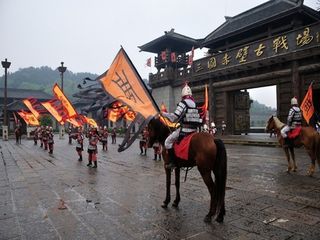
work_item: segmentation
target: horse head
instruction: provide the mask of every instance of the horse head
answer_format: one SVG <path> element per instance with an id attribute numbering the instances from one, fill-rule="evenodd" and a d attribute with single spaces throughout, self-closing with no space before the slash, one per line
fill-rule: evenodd
<path id="1" fill-rule="evenodd" d="M 275 127 L 274 122 L 274 117 L 272 114 L 271 116 L 268 120 L 266 125 L 265 130 L 267 133 L 272 132 L 272 129 L 273 131 Z"/>
<path id="2" fill-rule="evenodd" d="M 148 133 L 149 131 L 148 138 L 149 136 L 148 143 L 148 147 L 152 147 L 155 142 L 158 141 L 159 141 L 159 143 L 163 145 L 166 138 L 169 134 L 170 129 L 166 126 L 164 124 L 160 119 L 159 117 L 155 117 L 151 119 L 148 124 Z"/>

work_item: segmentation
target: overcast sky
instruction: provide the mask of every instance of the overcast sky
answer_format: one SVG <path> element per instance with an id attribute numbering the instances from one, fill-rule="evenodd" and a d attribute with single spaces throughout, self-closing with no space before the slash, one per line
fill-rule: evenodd
<path id="1" fill-rule="evenodd" d="M 264 0 L 163 0 L 159 1 L 153 0 L 118 0 L 114 1 L 102 0 L 0 0 L 0 21 L 1 25 L 0 50 L 0 60 L 7 58 L 12 63 L 9 71 L 13 72 L 21 68 L 47 66 L 56 69 L 63 60 L 70 71 L 75 72 L 89 72 L 100 74 L 108 69 L 121 45 L 123 46 L 143 79 L 148 77 L 149 72 L 155 72 L 155 69 L 145 68 L 146 58 L 156 56 L 150 53 L 140 52 L 138 47 L 163 35 L 165 31 L 174 28 L 176 32 L 193 38 L 203 38 L 224 22 L 224 16 L 234 16 L 267 1 Z M 271 106 L 275 106 L 275 97 L 270 97 L 270 93 L 264 96 L 265 90 L 260 93 L 251 93 L 252 98 Z M 305 0 L 305 5 L 315 8 L 317 7 L 317 0 Z M 202 53 L 197 52 L 196 58 L 202 57 Z"/>

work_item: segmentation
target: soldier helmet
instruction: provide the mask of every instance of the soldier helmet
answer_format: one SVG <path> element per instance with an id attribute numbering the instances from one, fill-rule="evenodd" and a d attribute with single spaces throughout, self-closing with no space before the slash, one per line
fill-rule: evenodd
<path id="1" fill-rule="evenodd" d="M 182 89 L 181 96 L 183 97 L 188 96 L 192 96 L 192 92 L 190 87 L 189 87 L 187 83 L 186 83 L 184 87 Z"/>
<path id="2" fill-rule="evenodd" d="M 295 98 L 294 96 L 291 100 L 291 105 L 297 105 L 298 103 L 296 96 Z"/>

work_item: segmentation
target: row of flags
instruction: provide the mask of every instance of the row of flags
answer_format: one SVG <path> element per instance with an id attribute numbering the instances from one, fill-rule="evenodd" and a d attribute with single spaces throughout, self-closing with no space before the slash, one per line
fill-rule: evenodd
<path id="1" fill-rule="evenodd" d="M 188 64 L 191 66 L 193 64 L 194 54 L 194 47 L 192 47 L 191 52 L 191 53 L 188 58 Z M 167 53 L 166 51 L 162 51 L 160 55 L 162 61 L 167 61 L 168 59 Z M 175 52 L 171 52 L 170 55 L 170 59 L 172 63 L 173 61 L 173 63 L 177 61 L 177 56 Z M 144 64 L 148 67 L 151 67 L 151 57 L 150 57 L 146 60 L 146 64 Z"/>
<path id="2" fill-rule="evenodd" d="M 49 113 L 62 125 L 66 122 L 70 123 L 77 127 L 87 124 L 97 127 L 97 123 L 92 119 L 77 113 L 77 112 L 71 103 L 56 83 L 53 87 L 53 93 L 54 97 L 50 100 L 45 102 L 40 102 L 34 98 L 28 98 L 23 100 L 23 103 L 26 105 L 30 112 L 27 112 L 22 110 L 17 112 L 17 113 L 28 125 L 33 126 L 39 126 L 40 124 L 39 122 L 41 115 Z M 17 123 L 16 116 L 14 113 L 15 120 Z"/>

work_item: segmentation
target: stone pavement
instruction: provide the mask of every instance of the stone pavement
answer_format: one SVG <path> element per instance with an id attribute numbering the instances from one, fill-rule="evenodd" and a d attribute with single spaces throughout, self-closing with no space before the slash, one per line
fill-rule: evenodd
<path id="1" fill-rule="evenodd" d="M 222 225 L 214 221 L 210 224 L 203 223 L 203 219 L 209 209 L 209 194 L 197 170 L 193 169 L 189 172 L 187 182 L 181 182 L 181 200 L 178 210 L 170 206 L 167 210 L 160 207 L 165 195 L 165 177 L 162 162 L 152 160 L 153 156 L 152 148 L 148 150 L 147 156 L 139 156 L 138 142 L 122 153 L 117 153 L 117 146 L 109 144 L 107 152 L 99 151 L 98 162 L 98 169 L 87 168 L 86 153 L 83 162 L 78 162 L 74 145 L 68 145 L 68 139 L 61 140 L 55 139 L 56 143 L 53 157 L 30 141 L 24 139 L 21 145 L 16 145 L 14 141 L 4 142 L 0 141 L 0 239 L 165 239 L 293 239 L 319 239 L 320 233 L 320 175 L 318 166 L 314 177 L 306 177 L 309 160 L 303 149 L 297 149 L 298 172 L 290 174 L 284 172 L 287 164 L 281 148 L 234 145 L 226 145 L 228 157 L 228 175 L 226 199 L 226 218 Z M 183 181 L 184 174 L 180 177 Z"/>

